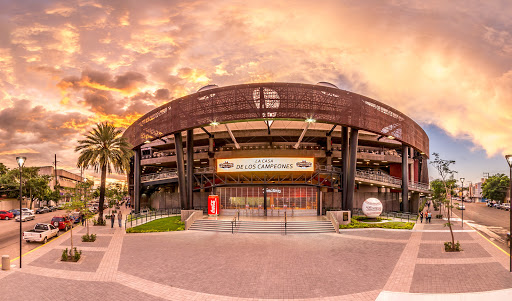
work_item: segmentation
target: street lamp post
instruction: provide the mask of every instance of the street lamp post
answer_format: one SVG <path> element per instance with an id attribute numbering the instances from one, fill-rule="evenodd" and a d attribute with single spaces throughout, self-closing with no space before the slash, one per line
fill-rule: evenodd
<path id="1" fill-rule="evenodd" d="M 506 155 L 505 157 L 509 165 L 510 171 L 510 193 L 509 191 L 510 202 L 512 205 L 512 155 Z M 509 222 L 509 240 L 512 239 L 512 209 L 509 209 L 509 213 L 510 217 Z M 509 266 L 510 264 L 509 270 L 512 274 L 512 241 L 510 241 L 509 252 Z"/>
<path id="2" fill-rule="evenodd" d="M 464 217 L 463 217 L 465 209 L 464 202 L 464 194 L 463 192 L 464 188 L 464 184 L 463 186 L 465 178 L 460 178 L 460 180 L 462 184 L 462 193 L 461 197 L 462 207 L 462 227 L 463 229 L 463 225 Z"/>
<path id="3" fill-rule="evenodd" d="M 19 213 L 20 233 L 20 258 L 19 256 L 20 262 L 20 270 L 22 266 L 22 172 L 23 166 L 26 160 L 26 157 L 17 157 L 16 159 L 19 166 L 20 172 L 20 184 L 19 201 L 20 209 Z"/>

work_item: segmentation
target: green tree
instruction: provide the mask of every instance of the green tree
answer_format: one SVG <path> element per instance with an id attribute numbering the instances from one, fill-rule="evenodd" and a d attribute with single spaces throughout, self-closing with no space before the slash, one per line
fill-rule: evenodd
<path id="1" fill-rule="evenodd" d="M 114 171 L 118 173 L 124 173 L 129 167 L 129 163 L 133 153 L 131 149 L 132 147 L 122 135 L 122 131 L 116 128 L 111 124 L 107 122 L 97 124 L 85 137 L 85 139 L 78 141 L 79 145 L 74 150 L 81 153 L 78 159 L 77 167 L 87 169 L 91 167 L 97 172 L 101 172 L 101 179 L 99 201 L 99 215 L 98 220 L 103 222 L 103 209 L 105 197 L 106 179 L 107 173 L 111 173 Z"/>
<path id="2" fill-rule="evenodd" d="M 488 178 L 482 185 L 482 196 L 485 198 L 497 201 L 505 201 L 507 191 L 509 187 L 509 177 L 503 174 L 498 174 Z"/>
<path id="3" fill-rule="evenodd" d="M 445 224 L 449 227 L 451 236 L 451 247 L 452 251 L 455 251 L 455 244 L 454 235 L 451 222 L 450 221 L 451 215 L 450 211 L 451 207 L 446 197 L 450 194 L 453 187 L 456 181 L 453 177 L 455 170 L 450 169 L 450 165 L 455 164 L 455 160 L 449 160 L 441 159 L 438 153 L 433 153 L 434 160 L 429 163 L 432 164 L 437 171 L 441 178 L 441 181 L 444 187 L 445 191 L 445 197 L 443 198 L 443 202 L 448 208 L 447 212 L 448 222 Z"/>
<path id="4" fill-rule="evenodd" d="M 7 173 L 9 170 L 4 164 L 0 162 L 0 176 L 1 176 Z"/>

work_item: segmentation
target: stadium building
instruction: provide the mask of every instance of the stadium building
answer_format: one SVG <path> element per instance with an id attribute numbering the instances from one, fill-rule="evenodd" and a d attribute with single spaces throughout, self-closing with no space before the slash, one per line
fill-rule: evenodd
<path id="1" fill-rule="evenodd" d="M 384 211 L 417 212 L 420 200 L 429 190 L 427 161 L 429 150 L 429 139 L 421 127 L 410 118 L 393 108 L 370 98 L 340 89 L 329 83 L 321 82 L 315 85 L 290 83 L 258 83 L 219 87 L 215 85 L 205 86 L 195 93 L 174 100 L 151 111 L 136 121 L 123 134 L 134 147 L 135 154 L 128 179 L 136 210 L 146 207 L 161 209 L 177 208 L 206 210 L 208 195 L 214 194 L 220 197 L 220 215 L 230 215 L 239 210 L 250 216 L 274 216 L 285 210 L 292 216 L 324 215 L 326 210 L 357 210 L 368 197 L 375 197 L 382 201 Z"/>

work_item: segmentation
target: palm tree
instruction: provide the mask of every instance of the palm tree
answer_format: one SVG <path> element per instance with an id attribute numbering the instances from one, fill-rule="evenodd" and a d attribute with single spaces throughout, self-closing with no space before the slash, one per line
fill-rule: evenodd
<path id="1" fill-rule="evenodd" d="M 106 174 L 114 171 L 117 173 L 124 173 L 129 168 L 130 158 L 133 156 L 132 147 L 125 138 L 121 136 L 122 131 L 114 127 L 114 125 L 107 122 L 97 124 L 86 136 L 84 140 L 78 140 L 79 145 L 75 148 L 75 152 L 81 152 L 77 163 L 77 167 L 86 169 L 90 167 L 94 168 L 95 173 L 101 170 L 101 181 L 99 201 L 99 214 L 98 221 L 103 221 L 103 211 L 105 192 Z"/>

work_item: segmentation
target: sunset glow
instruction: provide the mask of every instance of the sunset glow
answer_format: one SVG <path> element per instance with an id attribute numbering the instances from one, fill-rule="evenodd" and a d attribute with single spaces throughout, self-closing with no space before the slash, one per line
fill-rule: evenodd
<path id="1" fill-rule="evenodd" d="M 196 91 L 207 84 L 223 86 L 242 83 L 275 81 L 309 83 L 327 81 L 347 90 L 369 96 L 396 108 L 422 125 L 434 124 L 452 137 L 470 141 L 475 149 L 484 149 L 488 156 L 512 152 L 512 6 L 498 2 L 436 1 L 292 1 L 177 1 L 171 4 L 167 1 L 109 1 L 90 0 L 86 1 L 1 1 L 0 6 L 0 134 L 2 138 L 0 160 L 12 167 L 12 154 L 29 153 L 29 165 L 50 165 L 54 152 L 65 165 L 75 166 L 77 156 L 72 149 L 77 140 L 97 122 L 108 121 L 125 128 L 142 115 L 161 104 Z"/>

